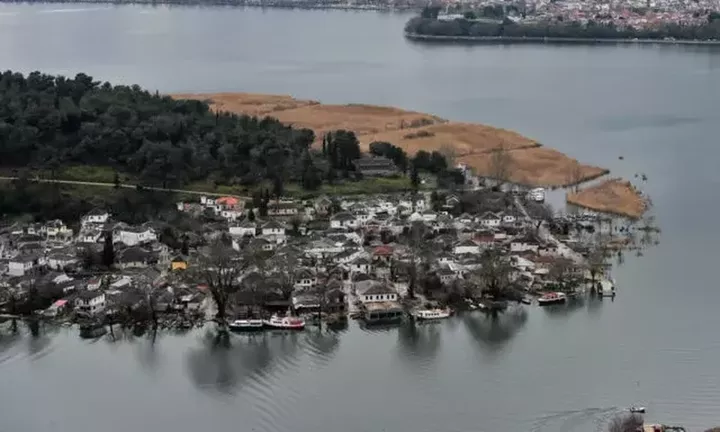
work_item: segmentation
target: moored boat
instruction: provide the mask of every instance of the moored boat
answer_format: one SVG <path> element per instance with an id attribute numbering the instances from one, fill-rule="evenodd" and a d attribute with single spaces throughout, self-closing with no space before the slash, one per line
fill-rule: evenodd
<path id="1" fill-rule="evenodd" d="M 103 324 L 99 323 L 86 323 L 79 326 L 80 330 L 80 334 L 81 338 L 89 339 L 93 339 L 102 336 L 107 333 L 107 328 Z"/>
<path id="2" fill-rule="evenodd" d="M 565 303 L 567 297 L 565 293 L 559 292 L 550 292 L 541 296 L 538 300 L 538 304 L 541 306 L 555 304 Z"/>
<path id="3" fill-rule="evenodd" d="M 305 327 L 305 320 L 298 317 L 288 316 L 283 317 L 274 315 L 269 319 L 263 321 L 265 327 L 272 329 L 297 330 L 303 330 Z"/>
<path id="4" fill-rule="evenodd" d="M 424 309 L 413 312 L 413 317 L 419 320 L 437 320 L 449 318 L 452 314 L 451 309 Z"/>
<path id="5" fill-rule="evenodd" d="M 264 324 L 263 320 L 259 319 L 238 319 L 229 323 L 230 330 L 237 332 L 242 332 L 259 331 L 264 328 Z"/>

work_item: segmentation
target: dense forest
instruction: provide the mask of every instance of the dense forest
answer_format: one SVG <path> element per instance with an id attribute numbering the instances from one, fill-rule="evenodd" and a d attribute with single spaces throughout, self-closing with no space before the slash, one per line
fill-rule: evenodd
<path id="1" fill-rule="evenodd" d="M 666 39 L 687 40 L 720 40 L 720 19 L 713 19 L 714 15 L 709 16 L 707 24 L 692 26 L 669 23 L 651 28 L 636 29 L 632 27 L 620 27 L 598 23 L 590 21 L 586 24 L 559 21 L 517 24 L 507 19 L 501 22 L 494 22 L 486 20 L 477 21 L 472 19 L 458 19 L 449 21 L 439 20 L 427 15 L 433 15 L 424 12 L 424 15 L 410 20 L 406 25 L 405 29 L 406 33 L 433 36 L 491 37 L 567 38 L 572 39 L 639 39 L 662 40 Z"/>
<path id="2" fill-rule="evenodd" d="M 73 164 L 104 166 L 135 175 L 145 184 L 173 186 L 215 175 L 222 181 L 254 183 L 264 178 L 299 176 L 303 168 L 303 159 L 315 137 L 312 131 L 307 129 L 296 130 L 270 118 L 263 119 L 213 112 L 201 101 L 178 100 L 145 91 L 137 86 L 114 86 L 96 81 L 84 74 L 79 74 L 73 79 L 34 72 L 27 76 L 9 71 L 0 74 L 0 168 L 30 168 L 51 170 Z"/>

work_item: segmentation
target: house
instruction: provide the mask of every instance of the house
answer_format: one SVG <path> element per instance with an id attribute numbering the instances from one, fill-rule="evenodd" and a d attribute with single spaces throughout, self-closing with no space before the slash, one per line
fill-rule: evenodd
<path id="1" fill-rule="evenodd" d="M 533 252 L 537 253 L 540 246 L 540 241 L 534 236 L 529 234 L 525 234 L 515 238 L 511 241 L 510 245 L 510 249 L 511 253 Z"/>
<path id="2" fill-rule="evenodd" d="M 365 177 L 380 177 L 391 176 L 397 174 L 398 170 L 395 164 L 388 158 L 381 156 L 367 156 L 355 160 L 352 162 L 355 167 L 356 171 L 358 171 Z"/>
<path id="3" fill-rule="evenodd" d="M 447 267 L 443 267 L 437 271 L 437 275 L 441 283 L 445 285 L 452 283 L 457 277 L 457 273 L 449 268 Z"/>
<path id="4" fill-rule="evenodd" d="M 480 246 L 484 248 L 492 247 L 498 239 L 495 233 L 489 232 L 479 232 L 473 237 L 473 241 Z"/>
<path id="5" fill-rule="evenodd" d="M 29 273 L 35 268 L 45 264 L 45 259 L 37 254 L 29 254 L 25 255 L 19 255 L 9 260 L 8 265 L 8 274 L 12 276 L 23 276 Z"/>
<path id="6" fill-rule="evenodd" d="M 353 229 L 358 227 L 359 224 L 355 216 L 347 212 L 341 212 L 332 216 L 330 220 L 330 228 L 349 228 Z"/>
<path id="7" fill-rule="evenodd" d="M 96 208 L 88 213 L 82 217 L 81 221 L 82 225 L 91 224 L 96 224 L 101 225 L 107 223 L 110 216 L 109 212 Z"/>
<path id="8" fill-rule="evenodd" d="M 422 219 L 426 222 L 433 222 L 437 220 L 438 214 L 431 210 L 427 210 L 422 213 Z"/>
<path id="9" fill-rule="evenodd" d="M 80 234 L 77 241 L 81 243 L 99 243 L 102 237 L 102 232 L 98 229 L 84 229 Z"/>
<path id="10" fill-rule="evenodd" d="M 499 227 L 502 222 L 502 217 L 496 213 L 488 211 L 481 216 L 479 220 L 481 224 L 486 227 Z"/>
<path id="11" fill-rule="evenodd" d="M 288 217 L 295 216 L 299 214 L 298 206 L 292 202 L 272 202 L 268 204 L 268 216 L 283 217 Z"/>
<path id="12" fill-rule="evenodd" d="M 171 270 L 186 270 L 188 265 L 187 260 L 185 257 L 181 256 L 177 256 L 172 259 L 170 264 Z"/>
<path id="13" fill-rule="evenodd" d="M 339 244 L 324 238 L 323 239 L 315 240 L 306 246 L 304 250 L 306 254 L 319 258 L 330 255 L 335 255 L 343 251 L 343 247 Z"/>
<path id="14" fill-rule="evenodd" d="M 147 227 L 124 227 L 116 229 L 113 235 L 113 242 L 121 242 L 128 246 L 133 246 L 155 241 L 158 239 L 154 229 Z"/>
<path id="15" fill-rule="evenodd" d="M 360 294 L 360 298 L 363 303 L 381 302 L 398 301 L 398 295 L 394 288 L 389 287 L 385 284 L 376 281 Z"/>
<path id="16" fill-rule="evenodd" d="M 262 225 L 261 231 L 262 235 L 267 236 L 285 236 L 285 227 L 277 221 L 270 221 Z"/>
<path id="17" fill-rule="evenodd" d="M 399 199 L 398 207 L 405 207 L 409 209 L 413 209 L 413 207 L 415 211 L 424 211 L 426 208 L 426 204 L 425 199 L 421 196 L 416 196 L 414 202 L 413 206 L 413 197 Z"/>
<path id="18" fill-rule="evenodd" d="M 455 245 L 453 249 L 453 253 L 457 255 L 466 254 L 480 254 L 480 246 L 472 240 L 465 240 Z"/>
<path id="19" fill-rule="evenodd" d="M 333 201 L 326 197 L 322 197 L 314 203 L 314 207 L 317 213 L 323 215 L 327 215 L 332 208 Z"/>
<path id="20" fill-rule="evenodd" d="M 338 254 L 333 257 L 334 261 L 338 264 L 347 264 L 353 261 L 359 257 L 363 252 L 361 249 L 349 248 L 344 251 Z"/>
<path id="21" fill-rule="evenodd" d="M 295 273 L 294 277 L 295 281 L 294 286 L 299 289 L 307 289 L 312 287 L 317 284 L 317 277 L 308 269 L 301 269 Z"/>
<path id="22" fill-rule="evenodd" d="M 61 299 L 54 302 L 54 303 L 42 312 L 45 317 L 56 317 L 64 312 L 67 308 L 68 300 L 64 299 Z"/>
<path id="23" fill-rule="evenodd" d="M 246 219 L 238 224 L 229 226 L 229 232 L 231 235 L 242 236 L 255 236 L 257 231 L 257 225 L 254 221 L 250 221 Z"/>
<path id="24" fill-rule="evenodd" d="M 350 262 L 350 268 L 351 272 L 356 273 L 370 273 L 372 266 L 370 262 L 367 258 L 361 256 Z"/>
<path id="25" fill-rule="evenodd" d="M 47 256 L 47 261 L 48 266 L 52 269 L 61 270 L 67 266 L 76 264 L 80 261 L 77 256 L 61 251 L 56 252 L 52 252 Z"/>
<path id="26" fill-rule="evenodd" d="M 44 228 L 45 233 L 47 240 L 63 240 L 71 238 L 73 235 L 73 230 L 68 228 L 62 221 L 58 219 L 47 223 Z"/>
<path id="27" fill-rule="evenodd" d="M 381 261 L 389 263 L 394 253 L 394 249 L 388 245 L 382 245 L 375 248 L 372 253 L 372 259 Z"/>
<path id="28" fill-rule="evenodd" d="M 153 261 L 151 253 L 139 247 L 135 246 L 126 249 L 121 252 L 116 260 L 119 267 L 124 269 L 129 268 L 143 268 L 148 266 Z"/>
<path id="29" fill-rule="evenodd" d="M 449 195 L 445 198 L 445 202 L 444 207 L 450 209 L 451 209 L 460 204 L 460 199 L 455 195 Z"/>
<path id="30" fill-rule="evenodd" d="M 97 290 L 80 291 L 75 300 L 75 308 L 78 312 L 90 315 L 94 315 L 104 311 L 106 304 L 106 298 L 105 293 Z"/>

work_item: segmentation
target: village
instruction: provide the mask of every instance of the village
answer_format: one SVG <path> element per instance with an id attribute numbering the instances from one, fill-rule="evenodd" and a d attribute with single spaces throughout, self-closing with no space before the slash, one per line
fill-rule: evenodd
<path id="1" fill-rule="evenodd" d="M 489 313 L 502 313 L 510 304 L 560 304 L 586 292 L 615 297 L 607 259 L 613 245 L 597 235 L 580 237 L 579 232 L 594 232 L 599 218 L 587 216 L 582 221 L 556 216 L 536 190 L 529 193 L 516 188 L 483 187 L 476 179 L 469 178 L 470 189 L 454 192 L 421 191 L 390 195 L 327 197 L 303 200 L 279 197 L 262 199 L 258 206 L 235 197 L 206 197 L 177 203 L 177 210 L 189 218 L 203 218 L 202 231 L 186 233 L 173 243 L 164 240 L 163 228 L 152 222 L 134 226 L 115 221 L 109 211 L 97 208 L 77 220 L 7 225 L 0 232 L 0 303 L 8 316 L 24 314 L 88 323 L 90 329 L 101 329 L 110 316 L 137 323 L 144 319 L 174 327 L 191 327 L 221 316 L 231 329 L 243 331 L 265 328 L 304 328 L 306 324 L 346 325 L 348 317 L 361 319 L 366 324 L 399 322 L 409 315 L 420 320 L 443 319 L 460 310 L 483 310 Z M 234 280 L 218 282 L 230 270 Z M 227 302 L 218 315 L 218 301 Z M 217 260 L 226 260 L 224 269 Z"/>

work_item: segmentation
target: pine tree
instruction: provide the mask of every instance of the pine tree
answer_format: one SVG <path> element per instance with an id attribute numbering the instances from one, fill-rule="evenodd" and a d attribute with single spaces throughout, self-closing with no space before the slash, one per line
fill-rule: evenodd
<path id="1" fill-rule="evenodd" d="M 113 266 L 115 257 L 113 241 L 112 234 L 111 232 L 106 232 L 105 237 L 104 246 L 102 256 L 102 263 L 105 267 L 109 268 Z"/>
<path id="2" fill-rule="evenodd" d="M 253 222 L 255 221 L 255 214 L 252 208 L 251 208 L 248 213 L 248 221 Z"/>
<path id="3" fill-rule="evenodd" d="M 189 253 L 189 245 L 188 238 L 185 234 L 183 237 L 181 248 L 181 253 L 182 255 L 187 256 Z"/>
<path id="4" fill-rule="evenodd" d="M 417 166 L 415 163 L 412 163 L 411 168 L 411 179 L 410 177 L 412 188 L 416 191 L 418 190 L 420 182 Z"/>

